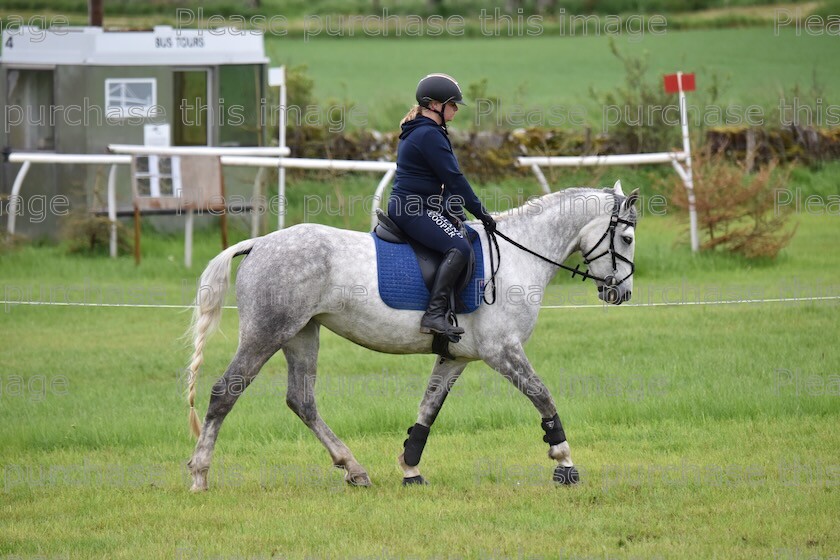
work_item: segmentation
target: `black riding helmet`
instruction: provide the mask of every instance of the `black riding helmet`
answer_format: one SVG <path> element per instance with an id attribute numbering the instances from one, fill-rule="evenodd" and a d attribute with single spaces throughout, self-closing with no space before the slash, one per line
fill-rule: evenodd
<path id="1" fill-rule="evenodd" d="M 462 105 L 466 105 L 463 100 L 462 92 L 456 80 L 447 74 L 439 73 L 427 75 L 419 81 L 416 91 L 416 97 L 417 103 L 421 106 L 433 110 L 429 107 L 430 101 L 436 101 L 441 102 L 444 107 L 447 103 L 452 102 Z M 439 114 L 441 118 L 441 126 L 446 132 L 446 125 L 443 110 L 434 111 Z"/>
<path id="2" fill-rule="evenodd" d="M 421 79 L 417 86 L 416 93 L 416 101 L 422 106 L 427 107 L 429 102 L 434 101 L 438 101 L 445 105 L 447 103 L 451 101 L 464 106 L 461 90 L 456 80 L 447 74 L 437 73 L 435 74 L 430 74 Z"/>

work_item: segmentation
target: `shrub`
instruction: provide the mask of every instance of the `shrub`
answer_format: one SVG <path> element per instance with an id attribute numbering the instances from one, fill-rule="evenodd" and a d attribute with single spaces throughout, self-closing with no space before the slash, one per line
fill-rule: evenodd
<path id="1" fill-rule="evenodd" d="M 67 252 L 72 253 L 94 255 L 108 255 L 110 245 L 110 229 L 111 223 L 106 216 L 96 216 L 85 213 L 72 213 L 64 222 L 62 228 L 62 237 L 66 244 Z M 125 227 L 117 221 L 117 248 L 118 252 L 126 253 L 130 251 L 131 247 L 126 237 Z"/>
<path id="2" fill-rule="evenodd" d="M 4 229 L 0 229 L 0 255 L 12 252 L 12 251 L 23 244 L 24 238 L 20 236 L 10 234 Z"/>
<path id="3" fill-rule="evenodd" d="M 778 208 L 775 202 L 775 193 L 786 184 L 790 170 L 781 171 L 774 162 L 761 166 L 755 173 L 749 174 L 743 166 L 726 161 L 721 154 L 695 156 L 693 163 L 694 186 L 699 234 L 701 238 L 701 251 L 722 250 L 742 255 L 748 258 L 775 258 L 781 249 L 787 245 L 795 233 L 797 227 L 787 228 L 786 223 L 790 215 L 790 210 Z M 688 210 L 687 194 L 681 180 L 676 180 L 671 191 L 671 201 L 676 207 Z"/>

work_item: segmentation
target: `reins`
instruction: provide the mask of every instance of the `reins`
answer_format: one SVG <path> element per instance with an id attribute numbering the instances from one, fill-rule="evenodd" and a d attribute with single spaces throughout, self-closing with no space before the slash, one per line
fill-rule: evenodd
<path id="1" fill-rule="evenodd" d="M 548 258 L 526 247 L 512 239 L 500 231 L 496 230 L 495 232 L 486 232 L 489 240 L 489 256 L 491 272 L 491 277 L 487 283 L 493 296 L 492 301 L 487 301 L 487 290 L 485 290 L 484 298 L 484 302 L 489 305 L 495 304 L 496 298 L 496 276 L 501 263 L 501 257 L 497 235 L 515 247 L 540 259 L 548 263 L 572 273 L 572 279 L 576 276 L 581 276 L 583 282 L 587 279 L 605 281 L 605 279 L 591 274 L 586 270 L 580 270 L 580 263 L 573 268 Z M 498 266 L 496 265 L 494 255 L 494 246 L 495 252 L 498 257 Z"/>
<path id="2" fill-rule="evenodd" d="M 491 286 L 492 301 L 487 300 L 487 288 L 482 298 L 486 304 L 491 305 L 496 302 L 496 276 L 501 264 L 501 256 L 497 236 L 503 239 L 517 248 L 561 269 L 571 272 L 571 277 L 581 276 L 583 282 L 587 279 L 603 282 L 610 288 L 615 288 L 634 274 L 635 266 L 633 262 L 619 254 L 615 250 L 615 230 L 619 223 L 635 226 L 633 222 L 619 218 L 618 213 L 619 206 L 616 201 L 613 208 L 608 228 L 593 247 L 582 256 L 586 265 L 606 255 L 611 256 L 613 272 L 617 272 L 617 259 L 628 263 L 631 269 L 629 274 L 619 281 L 612 274 L 605 277 L 594 276 L 588 270 L 580 270 L 580 263 L 573 268 L 548 258 L 522 245 L 498 230 L 492 231 L 485 230 L 488 237 L 488 243 L 491 277 L 485 286 Z M 609 248 L 590 260 L 589 256 L 600 244 L 609 235 Z M 494 256 L 494 247 L 498 260 L 498 265 Z"/>

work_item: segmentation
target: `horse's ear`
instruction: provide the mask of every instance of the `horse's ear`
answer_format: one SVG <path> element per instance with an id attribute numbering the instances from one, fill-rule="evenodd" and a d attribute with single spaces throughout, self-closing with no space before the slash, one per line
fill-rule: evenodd
<path id="1" fill-rule="evenodd" d="M 628 209 L 636 205 L 639 199 L 639 188 L 635 188 L 629 195 L 624 202 L 625 209 Z"/>
<path id="2" fill-rule="evenodd" d="M 622 190 L 621 181 L 617 180 L 614 185 L 613 190 L 614 194 L 623 196 L 624 194 Z"/>

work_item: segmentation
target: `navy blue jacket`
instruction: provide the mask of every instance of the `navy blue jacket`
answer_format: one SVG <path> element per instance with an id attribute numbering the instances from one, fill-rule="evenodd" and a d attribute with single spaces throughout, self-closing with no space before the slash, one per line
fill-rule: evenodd
<path id="1" fill-rule="evenodd" d="M 396 172 L 391 196 L 405 198 L 410 196 L 423 198 L 432 207 L 444 204 L 456 217 L 463 218 L 460 203 L 472 214 L 480 219 L 489 216 L 467 180 L 461 171 L 448 137 L 441 126 L 429 118 L 419 115 L 415 118 L 403 124 L 398 147 Z M 441 193 L 441 184 L 445 187 Z"/>

